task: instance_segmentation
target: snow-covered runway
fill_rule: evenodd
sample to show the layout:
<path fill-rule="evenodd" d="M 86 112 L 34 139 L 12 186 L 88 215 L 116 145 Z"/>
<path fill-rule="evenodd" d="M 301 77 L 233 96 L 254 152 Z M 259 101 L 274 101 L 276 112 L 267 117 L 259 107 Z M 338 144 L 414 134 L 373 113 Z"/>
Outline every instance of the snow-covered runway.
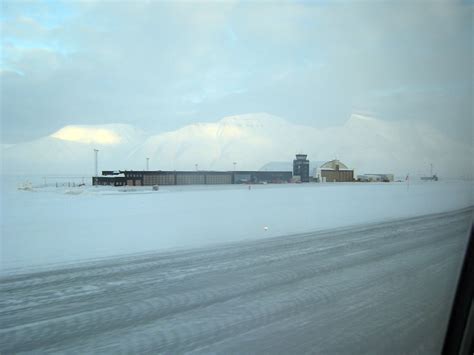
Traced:
<path fill-rule="evenodd" d="M 77 266 L 22 275 L 5 276 L 1 279 L 0 320 L 0 353 L 12 353 L 24 351 L 41 352 L 110 353 L 175 353 L 190 352 L 213 353 L 438 353 L 441 346 L 472 217 L 472 208 L 459 211 L 395 221 L 253 241 L 247 241 L 196 249 L 118 257 L 101 261 L 82 263 Z"/>

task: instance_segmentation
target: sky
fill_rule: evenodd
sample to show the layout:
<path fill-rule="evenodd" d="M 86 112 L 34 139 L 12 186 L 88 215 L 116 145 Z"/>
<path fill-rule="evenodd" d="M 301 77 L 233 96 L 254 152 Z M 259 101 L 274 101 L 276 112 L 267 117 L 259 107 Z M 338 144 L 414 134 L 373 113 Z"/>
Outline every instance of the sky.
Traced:
<path fill-rule="evenodd" d="M 293 123 L 322 128 L 345 124 L 352 113 L 364 113 L 385 120 L 419 121 L 430 124 L 452 138 L 465 142 L 473 141 L 472 85 L 473 81 L 473 2 L 415 1 L 308 1 L 304 2 L 266 1 L 173 2 L 169 1 L 5 1 L 1 3 L 0 23 L 1 27 L 0 82 L 1 86 L 1 143 L 17 143 L 48 135 L 69 124 L 127 123 L 154 134 L 176 129 L 195 122 L 213 122 L 230 115 L 264 112 L 283 117 Z"/>

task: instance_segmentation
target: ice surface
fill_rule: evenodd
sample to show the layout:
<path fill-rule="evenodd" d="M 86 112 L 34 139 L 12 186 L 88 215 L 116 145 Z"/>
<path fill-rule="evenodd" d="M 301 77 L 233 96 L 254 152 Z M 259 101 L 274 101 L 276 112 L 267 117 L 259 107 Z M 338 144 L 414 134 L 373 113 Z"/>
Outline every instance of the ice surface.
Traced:
<path fill-rule="evenodd" d="M 32 191 L 20 191 L 16 187 L 20 181 L 3 179 L 1 220 L 2 246 L 2 272 L 10 273 L 52 264 L 125 254 L 203 246 L 234 241 L 258 239 L 394 219 L 455 210 L 473 205 L 473 182 L 431 182 L 414 184 L 396 183 L 367 184 L 359 183 L 337 184 L 308 184 L 254 185 L 251 190 L 242 185 L 212 186 L 163 186 L 155 193 L 150 187 L 136 188 L 132 191 L 124 192 L 111 187 L 59 188 L 37 188 Z M 83 193 L 73 193 L 74 189 Z"/>

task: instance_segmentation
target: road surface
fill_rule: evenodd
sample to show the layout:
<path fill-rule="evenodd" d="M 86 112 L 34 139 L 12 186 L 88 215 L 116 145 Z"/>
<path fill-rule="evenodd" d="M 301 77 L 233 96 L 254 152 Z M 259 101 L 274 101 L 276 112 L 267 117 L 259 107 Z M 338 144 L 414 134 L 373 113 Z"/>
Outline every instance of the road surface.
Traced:
<path fill-rule="evenodd" d="M 48 353 L 220 353 L 318 353 L 322 354 L 347 353 L 397 354 L 402 353 L 439 353 L 441 347 L 473 212 L 472 208 L 461 211 L 369 225 L 198 249 L 122 257 L 23 275 L 3 276 L 0 288 L 0 354 L 23 352 Z"/>

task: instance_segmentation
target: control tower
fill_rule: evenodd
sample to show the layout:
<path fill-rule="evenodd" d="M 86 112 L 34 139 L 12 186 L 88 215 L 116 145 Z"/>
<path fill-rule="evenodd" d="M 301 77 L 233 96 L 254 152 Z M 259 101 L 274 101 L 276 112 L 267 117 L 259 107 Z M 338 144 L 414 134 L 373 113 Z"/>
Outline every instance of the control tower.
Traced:
<path fill-rule="evenodd" d="M 301 182 L 309 182 L 309 161 L 306 154 L 296 154 L 296 158 L 293 162 L 293 176 L 299 176 Z"/>

